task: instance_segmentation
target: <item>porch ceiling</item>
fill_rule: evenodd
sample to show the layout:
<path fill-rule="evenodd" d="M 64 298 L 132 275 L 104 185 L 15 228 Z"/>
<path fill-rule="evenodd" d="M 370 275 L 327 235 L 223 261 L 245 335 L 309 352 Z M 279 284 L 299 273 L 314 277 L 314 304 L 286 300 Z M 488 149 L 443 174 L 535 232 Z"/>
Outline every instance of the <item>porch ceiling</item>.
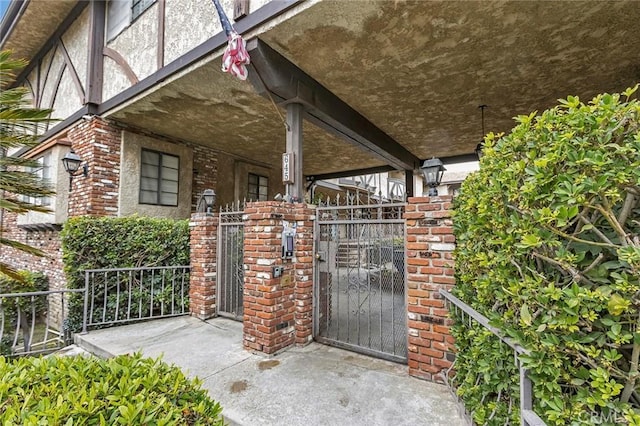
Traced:
<path fill-rule="evenodd" d="M 513 125 L 512 117 L 553 106 L 558 98 L 576 94 L 585 99 L 604 91 L 620 91 L 640 81 L 640 37 L 636 36 L 640 10 L 634 1 L 604 2 L 532 2 L 368 1 L 341 1 L 328 0 L 317 4 L 261 34 L 260 38 L 334 93 L 419 158 L 444 157 L 471 153 L 481 137 L 480 103 L 490 105 L 485 111 L 485 131 L 508 131 Z M 284 127 L 269 101 L 259 97 L 248 83 L 242 83 L 218 71 L 219 60 L 215 60 L 115 113 L 114 118 L 164 134 L 218 147 L 223 150 L 277 165 L 284 147 Z M 379 159 L 305 122 L 305 174 L 318 174 L 382 165 Z"/>

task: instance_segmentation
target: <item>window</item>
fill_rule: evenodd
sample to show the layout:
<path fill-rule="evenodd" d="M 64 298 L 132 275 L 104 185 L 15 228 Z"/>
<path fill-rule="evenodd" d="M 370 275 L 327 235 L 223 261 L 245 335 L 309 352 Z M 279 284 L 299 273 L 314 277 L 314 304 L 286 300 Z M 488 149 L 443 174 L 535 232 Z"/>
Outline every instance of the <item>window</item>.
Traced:
<path fill-rule="evenodd" d="M 248 178 L 248 192 L 247 196 L 249 200 L 256 201 L 266 201 L 268 196 L 268 178 L 260 175 L 249 173 Z"/>
<path fill-rule="evenodd" d="M 141 155 L 141 167 L 140 190 L 139 200 L 140 204 L 147 204 L 167 206 L 178 206 L 179 158 L 180 157 L 154 151 L 143 149 Z"/>
<path fill-rule="evenodd" d="M 132 12 L 132 20 L 134 20 L 139 16 L 157 0 L 133 0 L 131 8 Z"/>
<path fill-rule="evenodd" d="M 51 178 L 51 154 L 47 154 L 40 157 L 35 160 L 37 165 L 29 168 L 29 172 L 33 173 L 39 180 L 49 183 Z M 51 197 L 47 196 L 39 197 L 35 197 L 26 196 L 22 197 L 23 201 L 34 205 L 41 206 L 51 206 Z"/>
<path fill-rule="evenodd" d="M 157 0 L 109 0 L 107 7 L 107 21 L 106 32 L 107 42 L 113 39 L 133 21 L 138 17 Z"/>

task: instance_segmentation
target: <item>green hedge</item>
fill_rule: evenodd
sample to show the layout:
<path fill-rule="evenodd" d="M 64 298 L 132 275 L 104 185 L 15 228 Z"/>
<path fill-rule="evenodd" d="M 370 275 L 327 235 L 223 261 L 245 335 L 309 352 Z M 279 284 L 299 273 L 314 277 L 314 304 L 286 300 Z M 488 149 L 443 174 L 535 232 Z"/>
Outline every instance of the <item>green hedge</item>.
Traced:
<path fill-rule="evenodd" d="M 640 424 L 640 376 L 638 372 L 640 345 L 640 103 L 632 98 L 636 88 L 621 94 L 602 94 L 586 104 L 574 97 L 559 101 L 560 105 L 541 114 L 517 117 L 517 126 L 507 135 L 488 134 L 479 172 L 472 174 L 464 183 L 455 204 L 456 264 L 456 294 L 532 352 L 521 357 L 533 381 L 535 410 L 549 424 Z M 458 351 L 454 384 L 477 424 L 518 424 L 518 384 L 512 352 L 483 329 L 458 321 L 453 329 Z"/>
<path fill-rule="evenodd" d="M 0 356 L 0 416 L 3 420 L 3 425 L 117 425 L 223 425 L 220 405 L 209 398 L 207 391 L 202 389 L 200 381 L 187 379 L 178 367 L 168 365 L 160 360 L 142 358 L 140 354 L 120 356 L 106 360 L 93 357 L 31 357 L 8 360 Z"/>
<path fill-rule="evenodd" d="M 150 266 L 174 266 L 189 265 L 190 261 L 189 232 L 188 221 L 133 216 L 121 218 L 85 216 L 70 218 L 65 224 L 61 233 L 64 268 L 66 275 L 68 288 L 85 288 L 84 271 L 90 269 L 137 267 Z M 72 329 L 78 331 L 81 327 L 84 301 L 82 295 L 75 294 L 70 296 L 69 320 Z M 138 293 L 134 294 L 133 306 L 138 306 L 137 299 L 145 296 Z M 101 294 L 96 294 L 97 299 L 96 306 L 102 306 Z M 115 301 L 108 300 L 108 309 L 115 309 Z M 114 281 L 110 285 L 109 291 L 118 284 Z"/>

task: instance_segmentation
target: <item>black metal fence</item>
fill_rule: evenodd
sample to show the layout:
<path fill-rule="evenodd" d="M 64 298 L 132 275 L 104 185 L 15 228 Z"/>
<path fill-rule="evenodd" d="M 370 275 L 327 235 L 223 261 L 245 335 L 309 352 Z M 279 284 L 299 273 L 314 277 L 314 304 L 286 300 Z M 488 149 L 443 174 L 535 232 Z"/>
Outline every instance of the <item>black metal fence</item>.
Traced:
<path fill-rule="evenodd" d="M 73 329 L 81 328 L 84 333 L 90 328 L 101 328 L 138 321 L 184 315 L 189 313 L 189 290 L 190 266 L 164 266 L 160 267 L 150 267 L 85 270 L 85 288 L 56 290 L 22 293 L 0 294 L 0 356 L 20 356 L 50 353 L 73 342 Z"/>

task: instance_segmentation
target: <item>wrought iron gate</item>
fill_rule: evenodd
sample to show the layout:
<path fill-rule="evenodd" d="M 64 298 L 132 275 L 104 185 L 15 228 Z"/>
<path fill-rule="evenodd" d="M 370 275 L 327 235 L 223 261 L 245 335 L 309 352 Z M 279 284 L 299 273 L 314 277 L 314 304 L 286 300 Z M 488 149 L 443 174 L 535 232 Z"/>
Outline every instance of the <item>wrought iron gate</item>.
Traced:
<path fill-rule="evenodd" d="M 239 202 L 221 209 L 219 216 L 217 256 L 217 303 L 219 315 L 242 321 L 243 317 L 243 299 L 244 277 L 243 265 L 244 251 L 244 230 L 242 217 L 244 212 Z"/>
<path fill-rule="evenodd" d="M 318 207 L 316 216 L 315 315 L 314 331 L 316 340 L 325 343 L 399 362 L 406 362 L 407 356 L 406 291 L 405 278 L 406 274 L 404 240 L 405 242 L 404 203 L 358 204 L 357 197 L 350 196 L 341 204 Z"/>

